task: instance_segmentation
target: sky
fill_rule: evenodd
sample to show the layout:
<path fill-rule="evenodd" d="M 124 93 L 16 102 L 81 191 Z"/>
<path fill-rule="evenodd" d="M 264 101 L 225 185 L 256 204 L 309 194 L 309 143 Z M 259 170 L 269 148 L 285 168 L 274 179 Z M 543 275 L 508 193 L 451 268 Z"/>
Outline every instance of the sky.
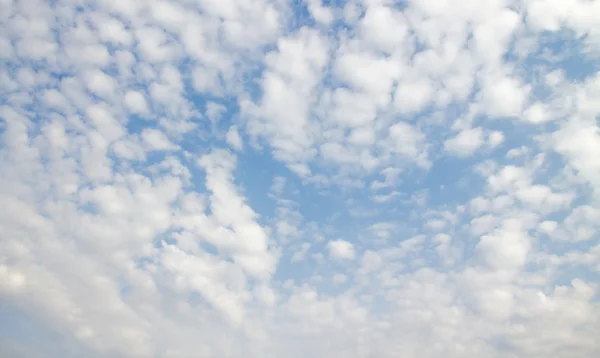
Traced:
<path fill-rule="evenodd" d="M 292 0 L 0 0 L 0 357 L 231 358 L 252 357 L 401 358 L 594 358 L 600 356 L 600 31 L 600 1 L 592 0 Z"/>

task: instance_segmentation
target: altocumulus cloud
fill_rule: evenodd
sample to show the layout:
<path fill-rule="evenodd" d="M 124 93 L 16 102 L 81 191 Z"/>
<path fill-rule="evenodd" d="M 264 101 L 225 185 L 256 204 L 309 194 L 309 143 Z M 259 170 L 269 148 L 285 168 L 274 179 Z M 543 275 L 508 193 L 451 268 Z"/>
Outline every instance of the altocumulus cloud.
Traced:
<path fill-rule="evenodd" d="M 600 2 L 583 0 L 405 0 L 293 1 L 281 0 L 0 0 L 0 357 L 274 357 L 473 358 L 484 357 L 591 358 L 600 356 L 600 60 Z"/>

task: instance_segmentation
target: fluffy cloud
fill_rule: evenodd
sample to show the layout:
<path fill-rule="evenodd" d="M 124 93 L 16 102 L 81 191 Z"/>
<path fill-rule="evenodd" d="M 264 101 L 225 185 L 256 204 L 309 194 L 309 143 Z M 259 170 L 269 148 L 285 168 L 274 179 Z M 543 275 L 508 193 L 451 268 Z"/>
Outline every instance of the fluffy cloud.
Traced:
<path fill-rule="evenodd" d="M 347 241 L 341 240 L 335 240 L 329 242 L 327 246 L 328 247 L 330 256 L 337 259 L 353 259 L 355 255 L 355 252 L 353 244 Z"/>
<path fill-rule="evenodd" d="M 444 144 L 446 151 L 458 156 L 467 156 L 473 154 L 476 150 L 482 146 L 484 141 L 483 137 L 482 128 L 473 128 L 471 129 L 466 129 L 462 131 L 457 135 L 453 138 L 446 140 Z"/>
<path fill-rule="evenodd" d="M 229 145 L 233 148 L 238 151 L 242 150 L 243 145 L 242 140 L 238 131 L 236 127 L 234 126 L 233 126 L 227 131 L 226 136 L 226 140 Z"/>
<path fill-rule="evenodd" d="M 600 98 L 598 2 L 541 0 L 479 2 L 467 1 L 347 1 L 227 0 L 76 1 L 0 0 L 0 350 L 0 356 L 31 357 L 307 357 L 599 357 L 600 315 L 598 276 L 600 269 Z"/>

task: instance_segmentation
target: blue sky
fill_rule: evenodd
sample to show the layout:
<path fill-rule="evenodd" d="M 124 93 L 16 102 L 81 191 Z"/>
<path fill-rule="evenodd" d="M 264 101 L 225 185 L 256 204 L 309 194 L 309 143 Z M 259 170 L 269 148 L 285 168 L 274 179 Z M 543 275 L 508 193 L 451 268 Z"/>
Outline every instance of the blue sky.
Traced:
<path fill-rule="evenodd" d="M 0 0 L 0 217 L 0 357 L 309 357 L 597 357 L 600 353 L 599 263 L 600 259 L 600 65 L 599 2 L 579 0 L 409 1 L 371 0 L 332 1 L 312 0 L 56 0 Z"/>

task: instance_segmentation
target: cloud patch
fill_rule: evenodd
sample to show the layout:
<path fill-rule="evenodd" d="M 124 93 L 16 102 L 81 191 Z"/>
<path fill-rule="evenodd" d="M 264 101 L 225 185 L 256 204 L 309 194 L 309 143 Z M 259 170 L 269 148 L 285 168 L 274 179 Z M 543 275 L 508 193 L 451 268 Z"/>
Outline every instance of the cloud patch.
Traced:
<path fill-rule="evenodd" d="M 345 3 L 314 0 L 191 1 L 177 0 L 127 1 L 102 0 L 74 1 L 0 0 L 0 329 L 0 355 L 36 357 L 367 357 L 597 357 L 600 320 L 598 289 L 600 222 L 600 99 L 598 1 L 505 1 L 350 1 Z"/>

